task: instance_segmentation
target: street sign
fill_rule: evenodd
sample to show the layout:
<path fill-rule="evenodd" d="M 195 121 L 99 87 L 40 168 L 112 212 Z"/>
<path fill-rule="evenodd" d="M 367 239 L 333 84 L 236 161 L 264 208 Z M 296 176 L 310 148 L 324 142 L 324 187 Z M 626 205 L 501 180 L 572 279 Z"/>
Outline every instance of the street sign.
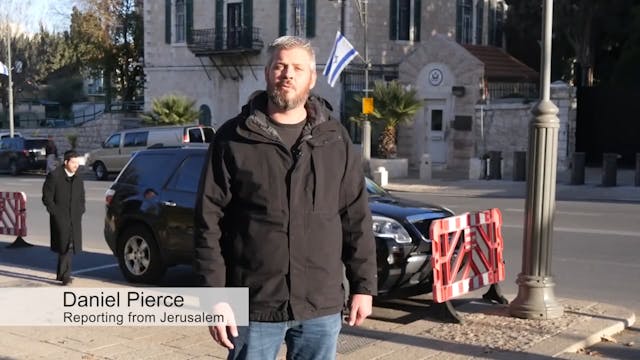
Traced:
<path fill-rule="evenodd" d="M 366 98 L 362 98 L 362 113 L 365 114 L 369 114 L 373 113 L 374 107 L 374 101 L 372 97 L 364 97 Z"/>

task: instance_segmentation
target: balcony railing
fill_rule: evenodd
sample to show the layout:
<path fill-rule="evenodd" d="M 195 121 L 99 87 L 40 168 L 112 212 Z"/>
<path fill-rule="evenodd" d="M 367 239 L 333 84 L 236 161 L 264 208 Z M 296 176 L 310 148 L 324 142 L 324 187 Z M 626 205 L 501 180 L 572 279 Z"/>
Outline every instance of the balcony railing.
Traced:
<path fill-rule="evenodd" d="M 216 29 L 195 29 L 191 31 L 191 35 L 187 42 L 190 50 L 197 56 L 206 56 L 220 54 L 247 53 L 254 53 L 259 52 L 263 47 L 263 43 L 258 28 L 249 28 L 245 27 L 229 28 L 224 27 Z"/>

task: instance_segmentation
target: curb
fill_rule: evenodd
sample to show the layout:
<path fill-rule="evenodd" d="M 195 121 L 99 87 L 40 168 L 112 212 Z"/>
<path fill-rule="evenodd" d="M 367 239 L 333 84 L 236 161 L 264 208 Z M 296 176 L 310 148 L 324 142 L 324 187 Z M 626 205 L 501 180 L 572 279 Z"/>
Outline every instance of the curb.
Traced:
<path fill-rule="evenodd" d="M 622 308 L 606 304 L 601 303 L 598 305 L 609 308 L 606 312 L 609 317 L 619 317 L 618 319 L 612 318 L 599 318 L 595 317 L 591 320 L 582 328 L 577 329 L 577 331 L 566 331 L 561 335 L 572 337 L 583 338 L 583 340 L 576 341 L 571 345 L 566 347 L 552 356 L 556 357 L 563 353 L 575 353 L 580 350 L 591 346 L 601 342 L 603 337 L 607 337 L 616 334 L 633 325 L 636 319 L 634 313 Z"/>

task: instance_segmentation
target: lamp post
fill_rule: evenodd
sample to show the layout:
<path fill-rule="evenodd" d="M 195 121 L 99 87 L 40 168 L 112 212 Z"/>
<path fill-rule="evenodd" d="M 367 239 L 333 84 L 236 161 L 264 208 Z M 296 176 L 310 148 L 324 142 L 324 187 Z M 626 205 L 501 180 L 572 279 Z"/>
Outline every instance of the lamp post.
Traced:
<path fill-rule="evenodd" d="M 522 271 L 517 277 L 518 294 L 508 310 L 512 316 L 530 319 L 552 319 L 562 316 L 563 308 L 555 298 L 553 290 L 555 285 L 551 272 L 552 241 L 555 203 L 558 132 L 559 128 L 558 109 L 550 100 L 550 82 L 551 42 L 553 0 L 544 0 L 542 33 L 543 43 L 541 58 L 541 99 L 531 112 L 536 117 L 532 120 L 529 135 L 529 155 L 528 168 L 530 176 L 527 182 L 527 192 L 523 244 Z"/>

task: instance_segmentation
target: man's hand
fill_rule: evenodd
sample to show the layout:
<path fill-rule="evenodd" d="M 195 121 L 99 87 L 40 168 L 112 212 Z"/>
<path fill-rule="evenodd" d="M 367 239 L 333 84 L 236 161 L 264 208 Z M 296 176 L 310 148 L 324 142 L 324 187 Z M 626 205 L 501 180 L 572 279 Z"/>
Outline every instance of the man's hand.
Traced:
<path fill-rule="evenodd" d="M 236 325 L 218 325 L 214 326 L 210 326 L 209 331 L 212 337 L 216 343 L 229 349 L 234 349 L 234 345 L 229 338 L 229 334 L 234 337 L 238 337 L 238 331 Z"/>
<path fill-rule="evenodd" d="M 219 303 L 213 306 L 213 314 L 224 316 L 224 323 L 217 323 L 213 326 L 209 326 L 209 332 L 216 343 L 229 349 L 233 349 L 235 347 L 228 336 L 238 337 L 238 330 L 236 324 L 234 315 L 232 310 L 228 303 Z"/>
<path fill-rule="evenodd" d="M 372 314 L 372 295 L 357 294 L 353 294 L 351 300 L 350 312 L 348 322 L 349 326 L 358 326 L 362 324 L 366 317 Z"/>

